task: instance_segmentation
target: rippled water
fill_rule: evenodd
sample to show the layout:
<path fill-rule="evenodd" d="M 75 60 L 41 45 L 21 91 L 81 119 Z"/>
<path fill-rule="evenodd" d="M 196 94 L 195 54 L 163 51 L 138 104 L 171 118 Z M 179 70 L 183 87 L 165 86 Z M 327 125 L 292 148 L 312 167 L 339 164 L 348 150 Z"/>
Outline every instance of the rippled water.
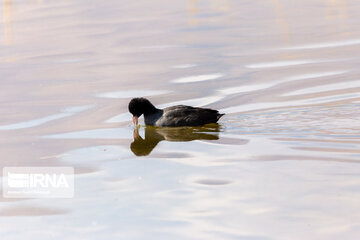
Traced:
<path fill-rule="evenodd" d="M 229 0 L 147 1 L 56 1 L 52 0 L 24 1 L 3 0 L 1 4 L 0 37 L 1 106 L 0 110 L 1 166 L 74 166 L 76 173 L 75 197 L 71 199 L 12 199 L 0 197 L 0 239 L 168 239 L 357 239 L 360 235 L 360 70 L 360 2 L 355 0 L 289 0 L 233 1 Z M 126 111 L 129 98 L 146 95 L 155 105 L 162 107 L 178 104 L 213 107 L 227 113 L 220 121 L 220 126 L 208 126 L 203 128 L 159 129 L 141 127 L 138 132 L 131 125 L 131 115 Z"/>

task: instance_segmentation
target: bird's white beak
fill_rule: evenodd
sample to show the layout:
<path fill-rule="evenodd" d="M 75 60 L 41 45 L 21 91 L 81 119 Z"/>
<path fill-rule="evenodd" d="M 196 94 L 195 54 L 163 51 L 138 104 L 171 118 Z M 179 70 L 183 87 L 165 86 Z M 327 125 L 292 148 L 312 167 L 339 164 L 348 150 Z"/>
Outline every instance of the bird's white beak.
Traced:
<path fill-rule="evenodd" d="M 138 117 L 137 116 L 133 116 L 132 120 L 134 125 L 138 125 Z"/>

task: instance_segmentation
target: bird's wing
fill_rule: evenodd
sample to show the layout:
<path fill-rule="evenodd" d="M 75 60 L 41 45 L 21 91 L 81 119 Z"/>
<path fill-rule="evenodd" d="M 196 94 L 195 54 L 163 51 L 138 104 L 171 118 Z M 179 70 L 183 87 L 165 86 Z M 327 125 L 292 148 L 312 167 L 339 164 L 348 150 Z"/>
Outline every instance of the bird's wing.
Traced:
<path fill-rule="evenodd" d="M 165 124 L 163 125 L 171 126 L 175 126 L 204 125 L 204 124 L 217 122 L 219 114 L 217 110 L 215 110 L 204 108 L 199 108 L 181 105 L 165 108 L 164 112 L 162 117 Z"/>

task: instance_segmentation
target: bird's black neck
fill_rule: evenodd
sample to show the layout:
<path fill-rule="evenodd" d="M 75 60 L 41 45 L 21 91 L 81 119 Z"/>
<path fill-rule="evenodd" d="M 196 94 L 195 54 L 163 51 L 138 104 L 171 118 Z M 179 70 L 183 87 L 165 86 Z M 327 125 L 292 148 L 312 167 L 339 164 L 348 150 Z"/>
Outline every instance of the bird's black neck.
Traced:
<path fill-rule="evenodd" d="M 146 104 L 146 106 L 144 108 L 144 115 L 147 115 L 156 113 L 160 110 L 156 108 L 151 102 L 147 101 Z"/>

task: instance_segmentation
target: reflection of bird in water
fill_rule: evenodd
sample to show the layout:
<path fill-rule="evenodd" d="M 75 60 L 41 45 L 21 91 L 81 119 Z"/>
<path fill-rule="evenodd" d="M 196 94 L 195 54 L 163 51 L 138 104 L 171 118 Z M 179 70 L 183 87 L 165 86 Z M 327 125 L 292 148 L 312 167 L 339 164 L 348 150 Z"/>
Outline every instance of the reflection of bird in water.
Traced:
<path fill-rule="evenodd" d="M 149 126 L 145 128 L 145 140 L 139 135 L 138 128 L 134 129 L 134 140 L 131 144 L 130 148 L 133 153 L 138 156 L 145 156 L 151 153 L 151 152 L 161 140 L 172 141 L 177 141 L 181 142 L 185 141 L 202 140 L 218 140 L 219 138 L 218 134 L 221 130 L 219 124 L 210 124 L 200 127 L 178 127 L 158 128 Z"/>

